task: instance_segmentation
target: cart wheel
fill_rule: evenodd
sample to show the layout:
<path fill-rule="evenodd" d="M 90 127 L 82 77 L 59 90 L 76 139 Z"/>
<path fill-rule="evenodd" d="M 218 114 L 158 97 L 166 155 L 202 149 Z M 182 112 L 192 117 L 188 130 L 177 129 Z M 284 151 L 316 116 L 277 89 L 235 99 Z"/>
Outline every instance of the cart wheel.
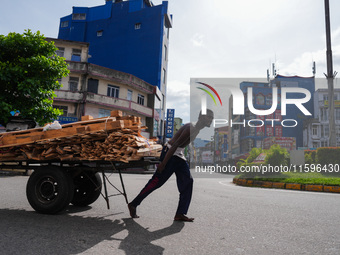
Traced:
<path fill-rule="evenodd" d="M 66 208 L 69 204 L 73 197 L 73 193 L 74 187 L 72 179 L 64 170 L 57 167 L 46 167 L 46 168 L 34 171 L 30 177 L 27 184 L 26 191 L 27 198 L 29 202 L 33 209 L 40 213 L 49 214 L 55 214 L 60 212 Z"/>
<path fill-rule="evenodd" d="M 76 206 L 86 206 L 91 204 L 97 200 L 101 193 L 102 183 L 102 181 L 99 173 L 95 173 L 90 171 L 83 171 L 78 175 L 73 178 L 73 181 L 75 188 L 73 199 L 71 203 Z"/>

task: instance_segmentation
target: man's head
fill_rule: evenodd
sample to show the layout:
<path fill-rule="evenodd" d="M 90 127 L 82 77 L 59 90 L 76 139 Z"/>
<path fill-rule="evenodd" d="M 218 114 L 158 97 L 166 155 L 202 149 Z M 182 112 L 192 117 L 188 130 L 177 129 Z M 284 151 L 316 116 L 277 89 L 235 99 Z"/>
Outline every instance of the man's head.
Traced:
<path fill-rule="evenodd" d="M 201 111 L 200 114 L 199 112 L 198 123 L 201 123 L 203 127 L 210 127 L 211 124 L 214 118 L 214 114 L 212 110 L 208 109 L 206 110 L 206 114 L 203 115 Z"/>

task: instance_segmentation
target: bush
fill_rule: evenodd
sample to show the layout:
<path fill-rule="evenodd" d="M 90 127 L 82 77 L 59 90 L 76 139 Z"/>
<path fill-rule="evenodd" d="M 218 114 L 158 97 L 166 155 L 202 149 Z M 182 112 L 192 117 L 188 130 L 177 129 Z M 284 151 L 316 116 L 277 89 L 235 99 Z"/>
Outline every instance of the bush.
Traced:
<path fill-rule="evenodd" d="M 260 148 L 253 148 L 250 152 L 250 154 L 247 159 L 240 160 L 237 165 L 239 170 L 242 166 L 248 166 L 252 167 L 253 166 L 268 165 L 273 166 L 288 165 L 289 163 L 289 154 L 286 149 L 282 148 L 279 145 L 275 144 L 271 146 L 269 150 L 263 150 Z M 278 176 L 281 174 L 270 172 L 262 173 L 256 171 L 256 168 L 254 168 L 253 171 L 247 172 L 242 174 L 242 177 L 249 177 L 274 175 Z M 253 162 L 262 152 L 266 153 L 265 163 L 255 163 Z"/>
<path fill-rule="evenodd" d="M 261 165 L 257 163 L 253 163 L 254 160 L 263 152 L 261 148 L 251 148 L 253 149 L 249 152 L 249 156 L 245 159 L 241 159 L 237 162 L 237 166 L 239 170 L 241 167 L 242 166 L 246 166 Z M 250 172 L 248 173 L 244 173 L 243 177 L 253 177 L 257 174 L 254 172 Z"/>
<path fill-rule="evenodd" d="M 323 148 L 318 148 L 316 153 L 317 157 L 317 163 L 322 165 L 331 164 L 340 164 L 340 148 L 338 147 L 321 147 Z"/>
<path fill-rule="evenodd" d="M 304 154 L 305 156 L 305 163 L 308 164 L 315 164 L 317 163 L 316 158 L 316 150 L 306 150 Z"/>
<path fill-rule="evenodd" d="M 273 166 L 288 165 L 289 161 L 289 154 L 285 148 L 281 148 L 278 144 L 273 144 L 267 152 L 267 155 L 265 159 L 265 164 Z"/>
<path fill-rule="evenodd" d="M 237 167 L 239 168 L 244 165 L 248 165 L 254 161 L 262 152 L 262 149 L 260 148 L 251 148 L 253 149 L 249 152 L 249 156 L 245 159 L 240 159 L 237 163 Z"/>
<path fill-rule="evenodd" d="M 322 173 L 327 174 L 335 175 L 339 176 L 340 175 L 339 171 L 334 171 L 333 172 L 333 168 L 338 170 L 338 168 L 340 164 L 340 148 L 338 147 L 321 147 L 323 148 L 318 148 L 316 152 L 316 159 L 317 164 L 319 164 L 323 166 L 327 166 L 328 171 Z M 338 165 L 338 167 L 335 166 Z"/>

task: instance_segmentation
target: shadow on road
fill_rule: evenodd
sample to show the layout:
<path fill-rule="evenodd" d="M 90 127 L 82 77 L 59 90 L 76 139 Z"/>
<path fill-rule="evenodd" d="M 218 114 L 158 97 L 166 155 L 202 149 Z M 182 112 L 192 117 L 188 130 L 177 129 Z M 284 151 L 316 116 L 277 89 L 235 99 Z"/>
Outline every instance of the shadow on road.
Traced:
<path fill-rule="evenodd" d="M 130 218 L 126 218 L 128 219 L 123 219 L 125 226 L 128 231 L 128 235 L 120 244 L 119 249 L 124 250 L 127 255 L 146 254 L 146 255 L 155 254 L 163 254 L 164 248 L 151 243 L 151 242 L 173 234 L 179 233 L 184 226 L 184 222 L 173 222 L 173 224 L 165 228 L 161 229 L 151 232 L 148 229 L 144 228 L 140 225 L 134 220 Z"/>
<path fill-rule="evenodd" d="M 85 251 L 106 240 L 116 241 L 120 242 L 119 249 L 123 250 L 127 255 L 138 254 L 163 254 L 164 248 L 151 243 L 152 241 L 180 232 L 185 223 L 175 222 L 169 226 L 152 232 L 144 228 L 132 219 L 113 220 L 99 217 L 85 217 L 66 214 L 60 215 L 45 215 L 23 210 L 0 209 L 0 250 L 6 254 L 77 254 Z M 128 234 L 126 238 L 122 239 L 112 237 L 123 230 L 127 230 Z"/>

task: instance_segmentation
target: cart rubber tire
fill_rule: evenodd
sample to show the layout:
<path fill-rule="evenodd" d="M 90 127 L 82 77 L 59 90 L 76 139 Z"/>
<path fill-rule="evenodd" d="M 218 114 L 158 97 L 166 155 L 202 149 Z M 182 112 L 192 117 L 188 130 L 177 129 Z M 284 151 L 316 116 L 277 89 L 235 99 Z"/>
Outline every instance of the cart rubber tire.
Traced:
<path fill-rule="evenodd" d="M 72 179 L 70 175 L 65 171 L 59 167 L 50 166 L 43 169 L 35 170 L 30 177 L 27 183 L 26 190 L 26 194 L 28 201 L 34 210 L 40 213 L 47 214 L 56 214 L 64 210 L 69 204 L 73 197 L 74 191 L 74 187 Z"/>
<path fill-rule="evenodd" d="M 97 173 L 89 171 L 84 171 L 72 179 L 75 187 L 74 191 L 74 195 L 72 200 L 71 203 L 76 206 L 83 207 L 87 206 L 91 204 L 97 200 L 101 193 L 102 185 L 102 181 L 99 173 Z"/>

